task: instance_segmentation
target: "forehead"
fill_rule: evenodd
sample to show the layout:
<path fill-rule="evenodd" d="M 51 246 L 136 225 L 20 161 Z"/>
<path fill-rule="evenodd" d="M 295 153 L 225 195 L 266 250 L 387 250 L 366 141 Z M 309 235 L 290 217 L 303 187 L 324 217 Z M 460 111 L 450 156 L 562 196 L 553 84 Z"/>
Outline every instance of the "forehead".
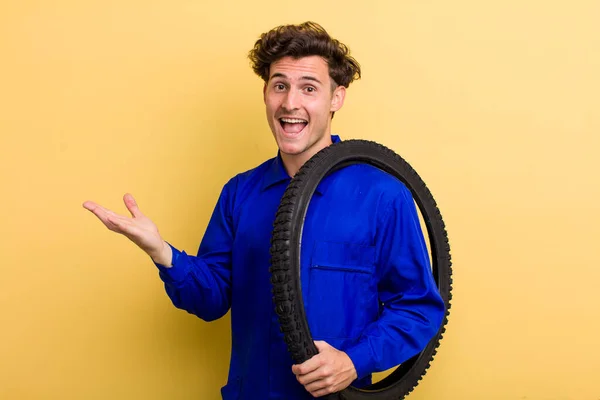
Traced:
<path fill-rule="evenodd" d="M 324 83 L 329 81 L 329 70 L 327 62 L 321 56 L 310 56 L 297 59 L 288 56 L 280 59 L 272 63 L 270 67 L 269 74 L 270 79 L 276 74 L 284 74 L 288 79 L 297 80 L 307 76 L 311 76 Z"/>

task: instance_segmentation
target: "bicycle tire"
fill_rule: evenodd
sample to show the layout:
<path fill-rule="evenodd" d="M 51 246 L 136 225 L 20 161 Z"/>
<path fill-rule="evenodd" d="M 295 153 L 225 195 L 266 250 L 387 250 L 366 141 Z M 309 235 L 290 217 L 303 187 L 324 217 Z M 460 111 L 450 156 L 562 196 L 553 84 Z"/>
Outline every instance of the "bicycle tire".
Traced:
<path fill-rule="evenodd" d="M 410 191 L 424 219 L 430 244 L 433 276 L 446 307 L 444 319 L 437 333 L 420 353 L 404 362 L 389 375 L 377 383 L 361 389 L 350 387 L 326 397 L 330 400 L 379 400 L 402 399 L 416 387 L 427 371 L 436 353 L 446 328 L 451 305 L 452 292 L 452 267 L 449 242 L 444 222 L 438 207 L 430 191 L 417 173 L 404 159 L 388 148 L 380 144 L 364 140 L 349 140 L 333 144 L 321 150 L 305 163 L 288 185 L 278 207 L 271 238 L 271 264 L 270 268 L 273 300 L 281 329 L 289 352 L 295 363 L 302 363 L 318 353 L 310 332 L 304 308 L 300 283 L 300 245 L 303 225 L 310 200 L 321 180 L 331 172 L 352 164 L 365 163 L 372 165 L 394 176 L 405 184 Z"/>

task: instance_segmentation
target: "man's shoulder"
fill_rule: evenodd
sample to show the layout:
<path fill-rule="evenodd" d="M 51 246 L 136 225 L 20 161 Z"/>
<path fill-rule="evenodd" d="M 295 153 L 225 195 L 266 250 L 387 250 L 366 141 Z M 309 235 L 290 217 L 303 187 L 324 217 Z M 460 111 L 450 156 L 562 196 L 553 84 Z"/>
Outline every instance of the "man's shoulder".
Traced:
<path fill-rule="evenodd" d="M 398 178 L 372 165 L 364 163 L 358 163 L 346 167 L 333 173 L 331 181 L 324 184 L 324 190 L 329 193 L 331 199 L 344 199 L 344 203 L 354 202 L 352 207 L 356 207 L 362 209 L 366 207 L 376 213 L 386 214 L 390 208 L 402 208 L 407 204 L 414 202 L 412 194 L 409 188 Z"/>
<path fill-rule="evenodd" d="M 244 184 L 254 181 L 258 180 L 262 180 L 265 174 L 269 169 L 275 160 L 275 158 L 270 158 L 255 167 L 239 173 L 235 175 L 231 178 L 229 182 L 236 182 L 237 185 Z"/>
<path fill-rule="evenodd" d="M 262 186 L 265 175 L 272 166 L 276 158 L 274 157 L 263 162 L 255 167 L 239 173 L 235 175 L 225 184 L 224 191 L 228 192 L 233 197 L 238 198 L 246 196 L 254 189 Z"/>
<path fill-rule="evenodd" d="M 356 163 L 339 170 L 334 179 L 339 180 L 341 184 L 345 186 L 349 184 L 363 186 L 373 192 L 380 192 L 388 195 L 395 196 L 401 194 L 405 194 L 408 190 L 405 184 L 398 178 L 384 171 L 373 165 L 365 163 Z"/>

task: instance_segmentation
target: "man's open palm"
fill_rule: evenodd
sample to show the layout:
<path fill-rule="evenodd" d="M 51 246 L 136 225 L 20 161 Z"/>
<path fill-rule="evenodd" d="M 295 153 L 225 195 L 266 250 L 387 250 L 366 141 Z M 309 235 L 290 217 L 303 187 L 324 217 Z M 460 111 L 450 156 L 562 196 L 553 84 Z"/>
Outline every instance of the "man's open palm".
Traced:
<path fill-rule="evenodd" d="M 123 198 L 125 204 L 131 215 L 131 217 L 120 215 L 97 204 L 91 201 L 87 201 L 83 203 L 83 207 L 95 214 L 109 230 L 122 234 L 128 238 L 148 254 L 156 262 L 166 266 L 170 266 L 172 257 L 171 250 L 167 243 L 162 239 L 156 226 L 151 220 L 140 211 L 136 202 L 131 194 L 126 194 Z"/>

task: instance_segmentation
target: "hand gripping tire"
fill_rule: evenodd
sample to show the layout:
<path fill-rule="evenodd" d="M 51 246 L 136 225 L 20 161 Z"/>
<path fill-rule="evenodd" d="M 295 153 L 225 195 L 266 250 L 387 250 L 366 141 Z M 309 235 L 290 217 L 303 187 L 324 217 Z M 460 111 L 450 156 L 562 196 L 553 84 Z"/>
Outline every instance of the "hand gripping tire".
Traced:
<path fill-rule="evenodd" d="M 439 330 L 422 352 L 403 363 L 386 378 L 368 387 L 360 389 L 352 387 L 326 397 L 330 399 L 349 400 L 402 399 L 412 391 L 426 372 L 436 352 L 445 329 L 450 308 L 452 276 L 449 245 L 444 223 L 436 203 L 426 185 L 409 164 L 391 150 L 377 143 L 363 140 L 348 140 L 331 145 L 319 152 L 306 162 L 292 180 L 284 193 L 277 212 L 271 239 L 271 282 L 275 308 L 287 347 L 295 363 L 302 363 L 318 353 L 309 330 L 304 308 L 300 283 L 300 245 L 304 221 L 310 200 L 319 183 L 327 174 L 351 164 L 368 163 L 394 176 L 404 183 L 411 192 L 424 219 L 430 243 L 433 275 L 446 306 L 445 318 Z"/>

